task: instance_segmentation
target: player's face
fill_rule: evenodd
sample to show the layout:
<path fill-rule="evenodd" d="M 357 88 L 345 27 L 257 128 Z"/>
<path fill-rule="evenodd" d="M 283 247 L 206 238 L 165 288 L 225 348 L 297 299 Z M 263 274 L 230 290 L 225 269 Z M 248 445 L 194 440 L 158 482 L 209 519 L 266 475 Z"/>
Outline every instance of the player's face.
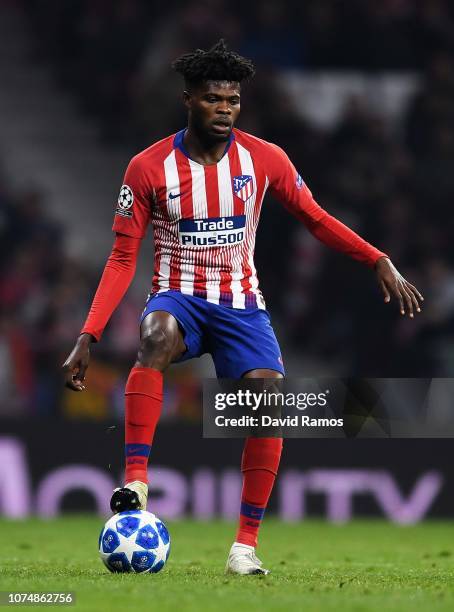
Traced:
<path fill-rule="evenodd" d="M 210 140 L 220 142 L 228 140 L 240 111 L 240 86 L 239 82 L 221 81 L 207 81 L 195 90 L 185 93 L 185 103 L 189 111 L 190 126 Z"/>

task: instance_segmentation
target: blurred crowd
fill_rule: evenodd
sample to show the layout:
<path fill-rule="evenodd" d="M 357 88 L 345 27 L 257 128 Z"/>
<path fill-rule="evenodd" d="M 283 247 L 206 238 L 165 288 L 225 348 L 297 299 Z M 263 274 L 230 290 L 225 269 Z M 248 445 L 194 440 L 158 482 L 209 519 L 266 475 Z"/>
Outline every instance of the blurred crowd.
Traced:
<path fill-rule="evenodd" d="M 2 391 L 0 399 L 0 415 L 20 416 L 38 414 L 42 416 L 86 417 L 99 420 L 122 414 L 124 385 L 136 353 L 138 333 L 138 317 L 142 307 L 129 293 L 114 315 L 112 323 L 107 329 L 90 362 L 90 384 L 86 393 L 77 394 L 64 391 L 60 368 L 79 333 L 99 279 L 100 271 L 89 268 L 67 256 L 64 249 L 65 237 L 64 229 L 46 213 L 46 195 L 36 188 L 28 187 L 22 192 L 11 192 L 7 187 L 7 179 L 0 174 L 0 245 L 1 251 L 0 282 L 0 384 Z M 193 417 L 199 404 L 198 389 L 188 372 L 184 370 L 175 372 L 172 379 L 173 383 L 166 396 L 166 412 L 169 417 L 181 411 L 189 418 Z M 185 407 L 182 406 L 181 395 L 186 396 Z"/>
<path fill-rule="evenodd" d="M 208 48 L 220 37 L 225 38 L 232 48 L 253 59 L 259 68 L 259 77 L 287 67 L 305 70 L 359 70 L 371 73 L 386 70 L 419 70 L 425 68 L 435 53 L 443 50 L 450 54 L 454 51 L 454 4 L 446 0 L 382 0 L 378 2 L 331 0 L 252 0 L 248 2 L 217 0 L 169 0 L 164 4 L 153 0 L 23 0 L 35 42 L 35 56 L 53 62 L 60 85 L 73 91 L 85 112 L 98 116 L 105 141 L 128 140 L 139 146 L 147 145 L 162 134 L 179 128 L 184 118 L 178 100 L 181 85 L 169 70 L 169 63 L 179 55 L 195 47 Z"/>
<path fill-rule="evenodd" d="M 320 204 L 390 255 L 400 270 L 426 297 L 422 316 L 413 321 L 399 317 L 397 304 L 385 305 L 372 272 L 325 248 L 268 197 L 257 239 L 256 259 L 262 286 L 292 375 L 390 376 L 423 377 L 454 375 L 454 251 L 451 245 L 454 223 L 450 213 L 454 187 L 454 5 L 444 0 L 325 1 L 228 3 L 223 0 L 156 3 L 144 0 L 40 1 L 26 2 L 37 57 L 53 64 L 57 83 L 79 98 L 81 110 L 97 120 L 105 146 L 126 145 L 139 149 L 183 126 L 185 118 L 179 99 L 181 84 L 169 69 L 170 60 L 191 48 L 211 46 L 222 34 L 233 48 L 254 59 L 258 70 L 255 80 L 245 87 L 240 128 L 283 146 L 300 171 Z M 72 344 L 85 317 L 101 271 L 85 268 L 64 255 L 64 232 L 46 213 L 45 194 L 36 189 L 11 194 L 6 176 L 0 181 L 1 247 L 0 379 L 6 392 L 0 400 L 0 413 L 8 406 L 23 412 L 80 414 L 85 401 L 87 415 L 103 417 L 112 410 L 121 412 L 122 383 L 133 358 L 134 342 L 121 342 L 119 338 L 136 338 L 137 315 L 141 306 L 126 299 L 116 314 L 115 333 L 107 332 L 90 370 L 96 387 L 87 401 L 62 393 L 57 367 Z M 418 71 L 423 81 L 398 125 L 391 125 L 360 98 L 351 97 L 338 124 L 326 130 L 305 121 L 279 83 L 280 70 L 290 68 L 305 70 Z M 182 380 L 188 394 L 197 399 L 190 381 Z M 50 247 L 60 256 L 49 258 Z"/>

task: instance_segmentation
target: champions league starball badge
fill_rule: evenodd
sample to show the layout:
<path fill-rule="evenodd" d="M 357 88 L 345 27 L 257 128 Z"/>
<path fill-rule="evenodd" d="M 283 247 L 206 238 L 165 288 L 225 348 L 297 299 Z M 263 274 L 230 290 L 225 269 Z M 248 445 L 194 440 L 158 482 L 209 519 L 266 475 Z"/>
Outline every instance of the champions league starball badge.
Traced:
<path fill-rule="evenodd" d="M 116 214 L 126 217 L 132 217 L 132 208 L 134 199 L 133 190 L 126 184 L 121 187 L 117 203 Z"/>

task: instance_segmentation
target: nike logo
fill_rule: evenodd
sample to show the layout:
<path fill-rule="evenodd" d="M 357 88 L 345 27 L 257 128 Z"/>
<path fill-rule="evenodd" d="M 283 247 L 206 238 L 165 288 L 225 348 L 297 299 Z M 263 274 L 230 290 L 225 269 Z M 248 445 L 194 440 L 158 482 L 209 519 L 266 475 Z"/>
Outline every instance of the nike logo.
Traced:
<path fill-rule="evenodd" d="M 169 193 L 169 199 L 172 200 L 177 198 L 181 196 L 181 193 L 175 194 L 175 195 L 171 193 Z"/>

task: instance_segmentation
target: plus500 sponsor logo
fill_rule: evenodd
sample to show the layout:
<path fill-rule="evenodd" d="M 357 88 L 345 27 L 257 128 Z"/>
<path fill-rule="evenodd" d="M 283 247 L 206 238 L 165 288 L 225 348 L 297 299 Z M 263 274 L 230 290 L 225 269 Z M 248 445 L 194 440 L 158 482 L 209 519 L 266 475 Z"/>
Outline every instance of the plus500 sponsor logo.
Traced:
<path fill-rule="evenodd" d="M 179 221 L 179 240 L 181 245 L 186 246 L 226 246 L 243 242 L 244 238 L 245 223 L 246 219 L 245 215 L 239 215 L 239 216 L 184 220 Z"/>

